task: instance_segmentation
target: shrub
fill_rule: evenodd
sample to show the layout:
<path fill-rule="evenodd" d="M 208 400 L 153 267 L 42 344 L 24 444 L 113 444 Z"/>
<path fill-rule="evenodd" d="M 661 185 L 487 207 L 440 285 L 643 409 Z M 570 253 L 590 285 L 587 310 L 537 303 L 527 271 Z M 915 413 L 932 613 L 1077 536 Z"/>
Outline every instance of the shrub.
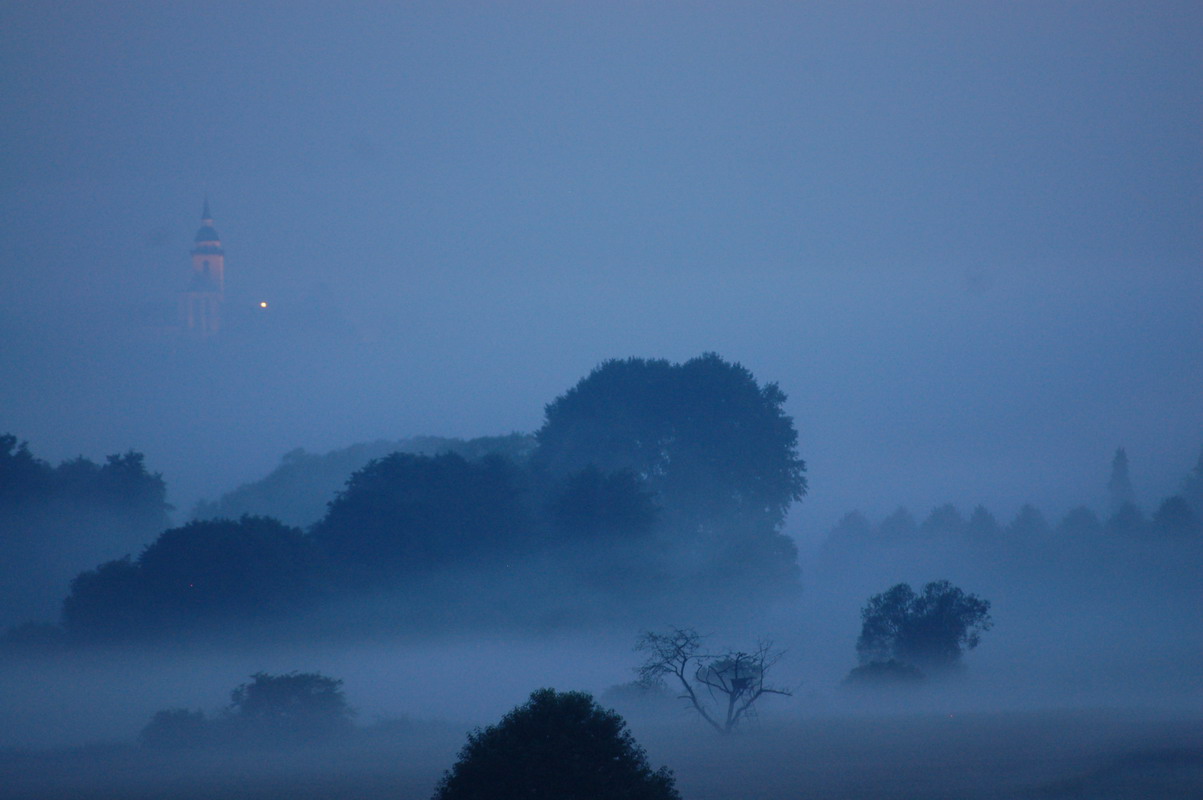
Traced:
<path fill-rule="evenodd" d="M 434 800 L 466 800 L 470 798 L 554 798 L 564 800 L 679 800 L 671 772 L 665 768 L 653 771 L 619 714 L 600 708 L 588 694 L 544 689 L 533 692 L 527 703 L 512 710 L 496 725 L 470 733 L 457 763 L 441 778 Z"/>

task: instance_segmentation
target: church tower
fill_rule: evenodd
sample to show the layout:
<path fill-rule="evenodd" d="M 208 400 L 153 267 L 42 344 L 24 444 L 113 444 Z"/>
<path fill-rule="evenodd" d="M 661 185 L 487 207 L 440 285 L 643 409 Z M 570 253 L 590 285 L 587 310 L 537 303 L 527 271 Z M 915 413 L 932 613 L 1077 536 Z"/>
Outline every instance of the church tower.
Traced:
<path fill-rule="evenodd" d="M 183 328 L 188 334 L 204 338 L 214 335 L 221 329 L 221 307 L 224 296 L 224 253 L 219 236 L 213 225 L 208 202 L 206 197 L 202 214 L 202 225 L 195 237 L 195 245 L 191 252 L 192 272 L 189 286 L 181 295 L 181 314 Z"/>

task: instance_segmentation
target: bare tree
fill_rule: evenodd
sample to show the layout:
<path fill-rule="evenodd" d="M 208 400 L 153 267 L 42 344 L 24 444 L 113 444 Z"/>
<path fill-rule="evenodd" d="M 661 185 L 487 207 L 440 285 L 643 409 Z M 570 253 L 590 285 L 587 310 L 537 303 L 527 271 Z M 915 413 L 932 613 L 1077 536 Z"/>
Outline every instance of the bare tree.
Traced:
<path fill-rule="evenodd" d="M 769 686 L 765 682 L 765 674 L 783 655 L 782 651 L 774 650 L 771 641 L 760 641 L 752 651 L 727 650 L 717 653 L 704 652 L 702 638 L 694 629 L 673 627 L 666 633 L 645 632 L 638 639 L 635 650 L 648 653 L 647 659 L 637 670 L 640 682 L 649 685 L 663 685 L 666 681 L 678 683 L 684 692 L 680 695 L 700 716 L 720 734 L 731 733 L 742 720 L 754 714 L 754 705 L 764 694 L 791 695 L 790 691 Z"/>

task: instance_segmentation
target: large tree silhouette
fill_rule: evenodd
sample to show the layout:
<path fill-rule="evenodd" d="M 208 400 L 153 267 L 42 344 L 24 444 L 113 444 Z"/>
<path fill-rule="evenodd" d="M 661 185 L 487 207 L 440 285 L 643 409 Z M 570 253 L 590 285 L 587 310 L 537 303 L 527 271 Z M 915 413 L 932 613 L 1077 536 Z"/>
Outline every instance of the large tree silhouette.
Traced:
<path fill-rule="evenodd" d="M 662 509 L 666 525 L 684 536 L 690 548 L 707 552 L 711 563 L 721 561 L 728 565 L 752 560 L 791 564 L 796 556 L 789 541 L 777 535 L 790 505 L 806 494 L 805 465 L 798 455 L 796 429 L 783 408 L 785 396 L 775 384 L 759 385 L 749 370 L 709 353 L 681 364 L 636 358 L 607 361 L 546 407 L 545 423 L 537 434 L 538 445 L 531 461 L 543 474 L 568 475 L 592 466 L 604 472 L 628 470 L 643 481 Z"/>

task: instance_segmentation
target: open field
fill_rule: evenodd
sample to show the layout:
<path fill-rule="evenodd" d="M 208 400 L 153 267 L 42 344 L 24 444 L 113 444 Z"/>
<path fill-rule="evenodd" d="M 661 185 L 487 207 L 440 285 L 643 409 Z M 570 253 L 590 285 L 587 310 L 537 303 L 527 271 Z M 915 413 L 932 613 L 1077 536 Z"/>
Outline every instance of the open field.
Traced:
<path fill-rule="evenodd" d="M 667 764 L 674 770 L 685 800 L 747 800 L 775 798 L 986 798 L 1142 800 L 1203 797 L 1203 718 L 1147 712 L 1097 710 L 1018 713 L 839 717 L 767 722 L 733 737 L 721 738 L 697 727 L 693 719 L 634 723 L 632 729 L 654 765 Z M 453 762 L 465 731 L 445 723 L 409 723 L 363 735 L 357 743 L 316 750 L 253 752 L 198 752 L 179 755 L 150 754 L 124 744 L 53 751 L 6 751 L 0 758 L 5 797 L 13 800 L 181 798 L 220 798 L 224 800 L 273 800 L 277 798 L 429 798 L 439 774 Z"/>

